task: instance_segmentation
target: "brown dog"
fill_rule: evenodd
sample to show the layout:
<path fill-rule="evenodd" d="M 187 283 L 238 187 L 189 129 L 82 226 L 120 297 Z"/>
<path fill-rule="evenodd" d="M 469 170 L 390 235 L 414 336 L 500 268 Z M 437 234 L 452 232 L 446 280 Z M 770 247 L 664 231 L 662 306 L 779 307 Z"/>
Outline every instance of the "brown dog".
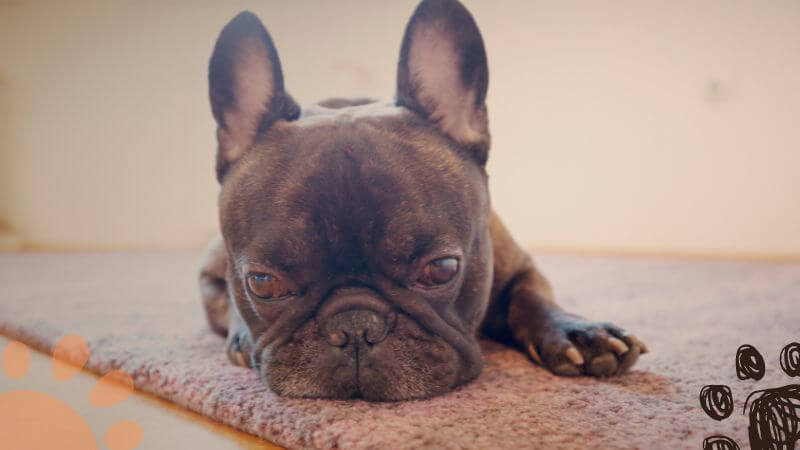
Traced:
<path fill-rule="evenodd" d="M 487 60 L 481 35 L 470 13 L 456 0 L 425 0 L 419 5 L 407 26 L 398 64 L 396 98 L 392 101 L 331 99 L 301 110 L 285 89 L 280 62 L 271 37 L 255 15 L 239 13 L 221 32 L 210 61 L 209 80 L 212 110 L 218 125 L 217 175 L 221 185 L 219 204 L 222 238 L 212 246 L 199 280 L 211 328 L 228 337 L 228 355 L 235 364 L 255 367 L 273 391 L 287 396 L 392 400 L 423 398 L 443 393 L 478 376 L 484 363 L 477 337 L 478 333 L 510 343 L 528 352 L 533 361 L 560 375 L 610 376 L 626 371 L 646 349 L 637 339 L 614 325 L 594 322 L 562 311 L 553 300 L 549 284 L 491 211 L 485 169 L 490 142 L 485 101 L 488 83 Z"/>

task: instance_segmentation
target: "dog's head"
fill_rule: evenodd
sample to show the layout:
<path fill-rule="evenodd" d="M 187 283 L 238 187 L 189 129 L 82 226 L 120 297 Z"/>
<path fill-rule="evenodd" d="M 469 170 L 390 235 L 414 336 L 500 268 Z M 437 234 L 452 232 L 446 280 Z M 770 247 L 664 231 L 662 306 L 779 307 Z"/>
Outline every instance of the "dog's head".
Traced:
<path fill-rule="evenodd" d="M 253 361 L 273 391 L 290 396 L 395 400 L 426 397 L 442 393 L 479 375 L 483 361 L 475 334 L 485 312 L 492 278 L 492 253 L 488 227 L 489 205 L 485 167 L 489 144 L 485 99 L 489 75 L 481 36 L 469 12 L 455 0 L 425 0 L 418 6 L 407 27 L 399 58 L 396 99 L 390 102 L 332 99 L 301 110 L 286 90 L 277 51 L 267 30 L 252 13 L 241 13 L 223 29 L 214 49 L 209 71 L 211 106 L 218 125 L 217 175 L 222 187 L 219 202 L 221 229 L 229 255 L 228 286 L 237 311 L 253 336 Z"/>

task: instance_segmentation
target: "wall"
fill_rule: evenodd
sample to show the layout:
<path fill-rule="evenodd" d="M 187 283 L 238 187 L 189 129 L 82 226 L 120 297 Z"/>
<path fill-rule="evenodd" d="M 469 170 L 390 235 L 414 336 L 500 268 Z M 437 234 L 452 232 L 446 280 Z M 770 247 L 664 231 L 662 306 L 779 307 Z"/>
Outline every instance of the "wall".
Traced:
<path fill-rule="evenodd" d="M 512 1 L 467 1 L 486 40 L 490 66 L 489 108 L 494 147 L 489 161 L 494 204 L 521 242 L 537 247 L 644 252 L 768 255 L 800 255 L 800 1 L 679 1 L 668 2 Z M 240 9 L 253 9 L 269 27 L 281 55 L 289 90 L 303 104 L 331 95 L 391 96 L 401 33 L 415 1 L 164 1 L 0 1 L 0 220 L 9 223 L 26 243 L 44 248 L 168 248 L 201 246 L 216 231 L 216 185 L 213 177 L 214 127 L 207 101 L 206 66 L 217 32 Z"/>

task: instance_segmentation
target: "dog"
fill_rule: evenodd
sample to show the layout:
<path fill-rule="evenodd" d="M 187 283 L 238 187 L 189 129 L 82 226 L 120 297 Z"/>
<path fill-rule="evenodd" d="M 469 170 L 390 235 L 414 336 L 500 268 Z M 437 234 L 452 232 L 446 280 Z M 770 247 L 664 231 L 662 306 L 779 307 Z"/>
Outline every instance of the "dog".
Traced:
<path fill-rule="evenodd" d="M 496 339 L 526 351 L 533 362 L 559 375 L 607 377 L 627 371 L 647 349 L 641 341 L 616 325 L 588 320 L 561 309 L 554 301 L 550 285 L 491 209 L 485 168 L 490 146 L 486 100 L 488 81 L 487 57 L 481 35 L 471 14 L 457 0 L 423 0 L 407 24 L 399 57 L 395 98 L 391 101 L 333 98 L 301 109 L 286 90 L 278 53 L 269 32 L 254 14 L 244 11 L 227 23 L 217 40 L 208 66 L 211 110 L 217 124 L 216 174 L 221 186 L 218 202 L 221 236 L 210 248 L 200 274 L 201 294 L 211 328 L 227 338 L 227 355 L 234 364 L 255 368 L 269 387 L 280 396 L 391 401 L 426 398 L 443 394 L 478 377 L 484 364 L 478 335 Z"/>

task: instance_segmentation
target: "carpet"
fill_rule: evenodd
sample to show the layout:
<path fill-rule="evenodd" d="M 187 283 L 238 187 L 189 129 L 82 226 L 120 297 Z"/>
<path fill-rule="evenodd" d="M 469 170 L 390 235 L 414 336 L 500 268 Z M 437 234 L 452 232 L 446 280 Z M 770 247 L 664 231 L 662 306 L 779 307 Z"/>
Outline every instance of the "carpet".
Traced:
<path fill-rule="evenodd" d="M 361 401 L 298 400 L 278 397 L 261 384 L 252 371 L 231 366 L 224 357 L 223 340 L 207 330 L 195 284 L 199 252 L 167 253 L 37 253 L 0 255 L 0 332 L 46 352 L 65 334 L 77 333 L 87 338 L 92 350 L 87 368 L 100 374 L 119 368 L 131 373 L 137 389 L 150 392 L 239 429 L 291 448 L 620 448 L 701 448 L 705 436 L 723 433 L 747 448 L 747 419 L 741 412 L 748 392 L 792 382 L 778 367 L 779 350 L 791 341 L 800 341 L 800 264 L 688 261 L 647 258 L 618 258 L 541 255 L 536 259 L 554 286 L 558 298 L 567 309 L 597 319 L 612 320 L 634 332 L 648 344 L 651 353 L 644 355 L 629 374 L 606 380 L 556 377 L 530 363 L 526 355 L 488 340 L 483 344 L 488 364 L 477 380 L 447 395 L 425 401 L 373 404 Z M 699 406 L 698 393 L 706 384 L 727 384 L 734 395 L 734 413 L 722 422 L 709 418 Z M 758 348 L 766 361 L 766 375 L 759 381 L 738 381 L 734 364 L 737 347 L 746 343 Z"/>

